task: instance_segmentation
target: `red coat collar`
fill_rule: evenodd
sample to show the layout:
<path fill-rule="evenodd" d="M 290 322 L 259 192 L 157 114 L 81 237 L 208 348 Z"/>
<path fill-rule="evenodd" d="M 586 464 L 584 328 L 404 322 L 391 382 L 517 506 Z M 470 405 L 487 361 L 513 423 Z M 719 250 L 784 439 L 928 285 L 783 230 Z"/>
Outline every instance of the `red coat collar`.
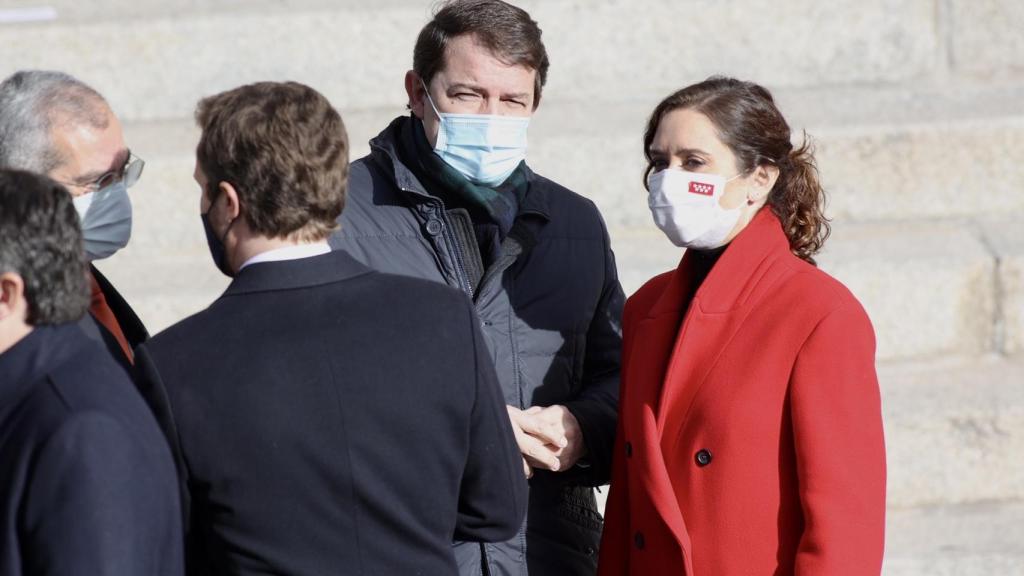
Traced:
<path fill-rule="evenodd" d="M 743 304 L 763 275 L 756 272 L 767 269 L 762 265 L 767 260 L 789 254 L 789 244 L 778 217 L 767 207 L 760 210 L 744 230 L 731 242 L 712 269 L 694 297 L 694 302 L 704 313 L 720 313 L 729 311 Z M 649 310 L 648 317 L 652 318 L 667 314 L 679 315 L 686 306 L 685 296 L 693 280 L 696 254 L 688 250 L 684 255 L 677 269 L 660 297 Z"/>

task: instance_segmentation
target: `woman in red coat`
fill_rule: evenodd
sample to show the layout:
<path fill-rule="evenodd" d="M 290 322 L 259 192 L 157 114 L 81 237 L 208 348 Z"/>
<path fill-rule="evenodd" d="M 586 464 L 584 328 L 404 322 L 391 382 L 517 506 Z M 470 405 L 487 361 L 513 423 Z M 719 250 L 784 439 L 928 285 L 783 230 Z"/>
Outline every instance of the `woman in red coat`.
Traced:
<path fill-rule="evenodd" d="M 687 249 L 677 270 L 652 278 L 626 303 L 619 432 L 600 560 L 599 575 L 782 576 L 879 575 L 883 553 L 885 500 L 885 456 L 872 327 L 861 305 L 843 285 L 815 267 L 813 257 L 828 236 L 823 194 L 809 145 L 792 148 L 789 127 L 764 87 L 731 79 L 713 78 L 670 95 L 654 110 L 645 134 L 649 204 L 656 223 L 674 244 Z"/>

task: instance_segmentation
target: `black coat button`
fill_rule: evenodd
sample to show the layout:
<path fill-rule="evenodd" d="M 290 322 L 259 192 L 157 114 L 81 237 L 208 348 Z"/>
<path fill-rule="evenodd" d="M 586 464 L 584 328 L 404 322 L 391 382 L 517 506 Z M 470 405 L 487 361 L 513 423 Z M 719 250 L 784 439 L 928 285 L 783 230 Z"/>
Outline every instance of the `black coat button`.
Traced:
<path fill-rule="evenodd" d="M 436 236 L 443 230 L 443 225 L 440 219 L 432 218 L 427 221 L 426 226 L 426 232 L 432 236 Z"/>
<path fill-rule="evenodd" d="M 625 452 L 627 457 L 631 457 L 633 452 L 632 446 L 630 442 L 626 442 L 625 445 Z"/>
<path fill-rule="evenodd" d="M 695 460 L 698 466 L 702 467 L 706 466 L 711 463 L 712 459 L 712 455 L 710 451 L 706 449 L 700 449 L 695 455 Z"/>
<path fill-rule="evenodd" d="M 634 543 L 637 549 L 643 550 L 645 546 L 645 540 L 643 535 L 641 532 L 637 531 L 634 536 Z"/>

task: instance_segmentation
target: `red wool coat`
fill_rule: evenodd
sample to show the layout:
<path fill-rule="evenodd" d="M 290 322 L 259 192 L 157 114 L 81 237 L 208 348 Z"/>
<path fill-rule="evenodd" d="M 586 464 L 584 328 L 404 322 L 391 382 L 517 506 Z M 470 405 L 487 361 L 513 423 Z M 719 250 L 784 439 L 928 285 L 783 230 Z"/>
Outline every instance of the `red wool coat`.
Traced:
<path fill-rule="evenodd" d="M 867 315 L 852 294 L 836 280 L 792 255 L 778 219 L 765 208 L 725 251 L 689 303 L 687 297 L 694 272 L 693 255 L 685 255 L 678 269 L 652 279 L 626 302 L 619 428 L 599 566 L 599 576 L 785 576 L 879 575 L 883 556 L 885 500 L 885 456 L 879 392 L 874 366 L 874 333 Z"/>

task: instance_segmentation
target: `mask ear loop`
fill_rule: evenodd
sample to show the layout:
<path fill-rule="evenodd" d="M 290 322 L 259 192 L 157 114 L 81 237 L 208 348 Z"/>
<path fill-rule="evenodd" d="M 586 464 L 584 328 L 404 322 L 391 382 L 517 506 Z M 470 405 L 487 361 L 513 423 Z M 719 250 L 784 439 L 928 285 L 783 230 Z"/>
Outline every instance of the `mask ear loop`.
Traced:
<path fill-rule="evenodd" d="M 238 219 L 238 215 L 230 221 L 228 226 L 223 234 L 219 239 L 222 247 L 230 230 L 234 223 Z M 212 202 L 210 207 L 206 213 L 201 213 L 201 216 L 205 217 L 209 220 L 209 216 L 213 209 L 216 202 L 224 193 L 219 194 L 217 199 Z"/>
<path fill-rule="evenodd" d="M 446 123 L 444 118 L 436 106 L 430 95 L 425 82 L 421 79 L 421 84 L 423 87 L 425 95 L 431 107 L 439 121 L 436 139 L 434 147 L 435 151 L 444 151 L 447 147 L 447 134 L 445 130 Z"/>
<path fill-rule="evenodd" d="M 439 120 L 443 120 L 441 114 L 437 108 L 430 95 L 425 83 L 421 78 L 421 86 L 423 87 L 425 95 L 432 109 Z"/>

